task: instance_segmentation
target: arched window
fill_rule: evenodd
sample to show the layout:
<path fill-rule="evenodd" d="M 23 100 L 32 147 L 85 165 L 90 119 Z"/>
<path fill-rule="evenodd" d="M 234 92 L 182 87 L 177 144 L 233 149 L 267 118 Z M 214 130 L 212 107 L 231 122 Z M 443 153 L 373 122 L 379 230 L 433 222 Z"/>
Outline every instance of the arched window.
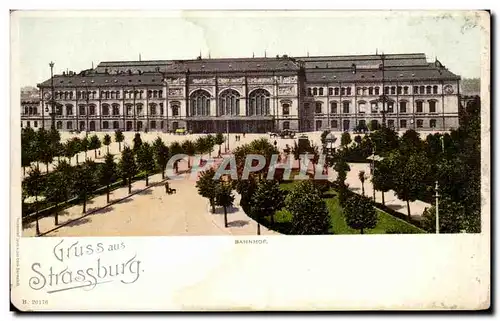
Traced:
<path fill-rule="evenodd" d="M 282 106 L 282 111 L 283 109 L 282 114 L 285 115 L 289 115 L 290 113 L 290 104 L 288 103 L 283 103 Z"/>
<path fill-rule="evenodd" d="M 425 86 L 420 86 L 419 89 L 419 93 L 421 94 L 425 94 Z"/>
<path fill-rule="evenodd" d="M 107 91 L 105 93 L 105 98 L 108 99 L 110 98 L 110 93 L 111 92 Z"/>
<path fill-rule="evenodd" d="M 158 91 L 159 97 L 160 98 L 162 98 L 163 91 L 161 90 Z"/>
<path fill-rule="evenodd" d="M 380 94 L 380 90 L 379 87 L 375 87 L 375 95 L 379 95 Z"/>
<path fill-rule="evenodd" d="M 334 89 L 335 95 L 338 96 L 339 94 L 339 88 L 337 87 L 335 88 Z"/>
<path fill-rule="evenodd" d="M 394 95 L 396 94 L 396 87 L 395 86 L 391 86 L 391 94 Z"/>
<path fill-rule="evenodd" d="M 110 93 L 110 97 L 111 99 L 115 99 L 115 91 L 111 91 Z"/>
<path fill-rule="evenodd" d="M 315 97 L 318 93 L 318 90 L 315 86 L 313 89 L 313 94 Z"/>
<path fill-rule="evenodd" d="M 79 115 L 85 115 L 85 105 L 79 105 Z"/>
<path fill-rule="evenodd" d="M 142 115 L 143 113 L 143 104 L 139 103 L 140 104 L 136 104 L 136 114 L 138 115 Z"/>
<path fill-rule="evenodd" d="M 351 95 L 351 87 L 347 87 L 347 95 Z"/>
<path fill-rule="evenodd" d="M 403 92 L 406 96 L 408 93 L 410 92 L 408 92 L 409 88 L 408 86 L 404 86 L 403 88 Z"/>
<path fill-rule="evenodd" d="M 232 89 L 228 89 L 223 91 L 219 96 L 219 110 L 218 114 L 222 116 L 227 115 L 239 115 L 240 110 L 239 101 L 240 96 L 238 92 Z"/>
<path fill-rule="evenodd" d="M 147 95 L 148 98 L 151 98 L 152 96 L 152 91 L 150 90 L 148 90 Z"/>
<path fill-rule="evenodd" d="M 89 105 L 89 115 L 94 115 L 96 114 L 95 105 Z"/>
<path fill-rule="evenodd" d="M 263 89 L 258 89 L 251 92 L 249 96 L 249 108 L 247 111 L 247 116 L 262 115 L 270 115 L 270 94 L 267 90 Z"/>
<path fill-rule="evenodd" d="M 128 116 L 133 115 L 132 104 L 126 104 L 126 115 Z"/>
<path fill-rule="evenodd" d="M 110 114 L 109 105 L 107 104 L 103 104 L 102 107 L 102 115 L 104 116 L 108 116 Z"/>
<path fill-rule="evenodd" d="M 59 129 L 57 130 L 62 129 L 62 121 L 57 121 L 56 126 L 56 128 Z"/>
<path fill-rule="evenodd" d="M 435 85 L 433 87 L 433 94 L 438 94 L 438 87 L 439 86 Z"/>
<path fill-rule="evenodd" d="M 116 91 L 116 99 L 119 99 L 120 97 L 120 92 L 118 91 Z"/>
<path fill-rule="evenodd" d="M 373 95 L 373 87 L 369 87 L 368 90 L 370 96 Z"/>
<path fill-rule="evenodd" d="M 72 122 L 70 121 L 68 121 L 66 126 L 68 130 L 72 130 L 73 129 Z"/>
<path fill-rule="evenodd" d="M 203 90 L 197 90 L 191 94 L 190 99 L 190 116 L 209 116 L 210 114 L 210 95 L 207 91 Z"/>
<path fill-rule="evenodd" d="M 432 88 L 429 84 L 427 87 L 426 85 L 426 94 L 431 94 L 432 92 L 431 93 Z"/>
<path fill-rule="evenodd" d="M 358 104 L 358 112 L 361 113 L 365 113 L 366 111 L 366 102 L 364 101 L 359 101 Z"/>
<path fill-rule="evenodd" d="M 330 105 L 331 110 L 330 111 L 331 114 L 337 114 L 338 112 L 338 108 L 337 110 L 338 103 L 336 102 L 331 102 Z"/>
<path fill-rule="evenodd" d="M 157 111 L 156 110 L 156 105 L 155 103 L 151 103 L 150 106 L 150 115 L 156 115 Z"/>
<path fill-rule="evenodd" d="M 120 108 L 118 104 L 113 104 L 112 107 L 112 112 L 114 116 L 119 115 L 120 113 Z"/>
<path fill-rule="evenodd" d="M 319 88 L 319 95 L 321 95 L 322 97 L 323 93 L 323 88 L 321 88 L 323 87 Z"/>
<path fill-rule="evenodd" d="M 73 91 L 69 92 L 69 97 L 72 101 L 73 97 L 73 92 L 71 92 Z"/>
<path fill-rule="evenodd" d="M 32 110 L 34 115 L 37 115 L 38 114 L 37 107 L 33 107 Z"/>
<path fill-rule="evenodd" d="M 423 101 L 416 101 L 416 112 L 418 113 L 422 113 L 423 111 Z"/>

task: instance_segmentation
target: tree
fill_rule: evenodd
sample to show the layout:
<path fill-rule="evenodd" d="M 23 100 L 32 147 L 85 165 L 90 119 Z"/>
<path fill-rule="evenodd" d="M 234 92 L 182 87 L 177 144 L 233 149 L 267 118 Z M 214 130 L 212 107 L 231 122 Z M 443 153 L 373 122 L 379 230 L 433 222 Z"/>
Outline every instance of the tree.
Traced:
<path fill-rule="evenodd" d="M 119 145 L 119 152 L 121 152 L 121 142 L 123 142 L 125 138 L 123 132 L 120 130 L 116 130 L 115 133 L 115 143 L 116 141 Z"/>
<path fill-rule="evenodd" d="M 267 216 L 271 216 L 271 224 L 274 225 L 274 216 L 275 212 L 283 207 L 284 203 L 284 193 L 281 189 L 278 182 L 274 180 L 261 180 L 258 184 L 254 194 L 251 200 L 251 209 L 250 213 L 257 218 L 256 220 L 258 224 L 258 235 L 260 235 L 260 219 Z"/>
<path fill-rule="evenodd" d="M 196 186 L 200 195 L 208 199 L 212 208 L 212 213 L 216 213 L 215 212 L 216 190 L 219 183 L 219 181 L 214 179 L 215 173 L 215 169 L 211 168 L 207 170 L 202 172 L 201 171 L 198 181 L 196 182 Z"/>
<path fill-rule="evenodd" d="M 228 227 L 227 214 L 227 207 L 232 206 L 234 201 L 234 196 L 232 193 L 232 188 L 230 183 L 228 182 L 222 182 L 218 184 L 217 183 L 215 194 L 215 204 L 219 206 L 222 206 L 224 211 L 224 223 L 226 228 Z"/>
<path fill-rule="evenodd" d="M 360 233 L 363 234 L 365 229 L 371 229 L 375 227 L 377 223 L 378 217 L 372 202 L 369 198 L 355 194 L 354 194 L 347 200 L 343 209 L 345 220 L 348 226 L 354 229 L 360 230 Z"/>
<path fill-rule="evenodd" d="M 328 234 L 330 227 L 330 215 L 325 203 L 321 198 L 318 191 L 310 181 L 305 180 L 298 183 L 292 191 L 287 196 L 285 200 L 286 209 L 292 214 L 291 231 L 292 234 L 305 235 L 315 235 Z"/>
<path fill-rule="evenodd" d="M 49 145 L 53 156 L 57 156 L 59 162 L 59 158 L 62 153 L 60 140 L 61 140 L 60 134 L 58 130 L 54 128 L 51 128 L 48 132 Z"/>
<path fill-rule="evenodd" d="M 341 136 L 341 146 L 346 147 L 352 142 L 350 135 L 348 132 L 343 132 Z"/>
<path fill-rule="evenodd" d="M 146 186 L 148 186 L 148 178 L 149 174 L 153 171 L 155 166 L 154 157 L 154 153 L 153 149 L 149 143 L 145 142 L 141 146 L 137 152 L 137 161 L 138 167 L 140 170 L 145 172 L 145 176 Z"/>
<path fill-rule="evenodd" d="M 202 155 L 208 152 L 208 148 L 207 141 L 204 137 L 198 137 L 194 143 L 196 151 Z"/>
<path fill-rule="evenodd" d="M 362 142 L 362 137 L 360 135 L 356 135 L 354 138 L 354 140 L 358 147 L 359 146 L 360 146 Z"/>
<path fill-rule="evenodd" d="M 330 130 L 324 130 L 321 135 L 320 138 L 321 143 L 323 147 L 323 149 L 326 145 L 326 138 L 327 136 L 330 132 Z"/>
<path fill-rule="evenodd" d="M 384 159 L 375 163 L 375 167 L 371 181 L 373 185 L 374 190 L 382 191 L 382 204 L 385 205 L 385 193 L 392 189 L 394 186 L 393 178 L 396 170 L 397 170 L 396 165 L 393 158 L 384 158 Z"/>
<path fill-rule="evenodd" d="M 72 173 L 72 169 L 68 162 L 62 160 L 57 166 L 55 170 L 52 174 L 48 176 L 45 193 L 47 200 L 54 202 L 56 207 L 58 207 L 59 203 L 66 202 L 69 198 L 70 192 L 72 187 L 71 183 L 73 180 Z M 54 210 L 54 223 L 57 227 L 58 223 L 58 210 Z"/>
<path fill-rule="evenodd" d="M 399 150 L 404 154 L 419 153 L 424 151 L 424 144 L 420 138 L 420 136 L 418 132 L 417 132 L 413 129 L 408 129 L 401 137 L 399 140 Z"/>
<path fill-rule="evenodd" d="M 90 142 L 88 138 L 82 138 L 80 141 L 80 147 L 83 152 L 84 150 L 85 160 L 87 160 L 87 152 L 89 148 L 89 144 Z"/>
<path fill-rule="evenodd" d="M 154 153 L 154 158 L 157 168 L 161 171 L 162 177 L 163 180 L 165 177 L 165 170 L 168 163 L 169 157 L 169 149 L 163 142 L 159 136 L 155 141 L 153 145 Z"/>
<path fill-rule="evenodd" d="M 103 138 L 103 146 L 104 144 L 107 148 L 107 154 L 109 154 L 109 146 L 111 143 L 111 136 L 108 134 L 106 134 Z"/>
<path fill-rule="evenodd" d="M 213 152 L 213 148 L 215 144 L 215 137 L 213 135 L 209 134 L 205 137 L 206 141 L 207 151 L 209 153 L 209 157 L 211 157 L 211 153 Z"/>
<path fill-rule="evenodd" d="M 465 207 L 458 203 L 452 201 L 448 198 L 439 199 L 439 233 L 459 233 L 466 229 L 467 225 L 466 218 Z M 422 216 L 422 223 L 425 230 L 435 233 L 436 229 L 435 207 L 433 204 L 430 208 L 426 208 Z"/>
<path fill-rule="evenodd" d="M 54 154 L 54 150 L 52 147 L 50 139 L 51 139 L 49 132 L 43 128 L 40 128 L 37 133 L 36 140 L 36 157 L 37 161 L 40 161 L 46 165 L 46 174 L 49 170 L 48 166 L 53 160 Z"/>
<path fill-rule="evenodd" d="M 340 205 L 343 206 L 348 196 L 348 187 L 345 183 L 347 176 L 347 172 L 350 171 L 350 167 L 345 160 L 342 152 L 337 155 L 337 161 L 335 162 L 334 169 L 337 173 L 336 184 L 338 189 L 338 193 L 339 201 Z"/>
<path fill-rule="evenodd" d="M 407 157 L 395 151 L 388 159 L 396 164 L 393 178 L 394 190 L 399 199 L 407 202 L 408 216 L 409 220 L 411 218 L 411 214 L 409 202 L 411 201 L 415 201 L 417 198 L 427 186 L 425 180 L 429 172 L 430 167 L 424 155 L 420 154 L 414 154 Z"/>
<path fill-rule="evenodd" d="M 97 159 L 97 148 L 98 150 L 101 146 L 101 142 L 97 136 L 95 134 L 91 136 L 89 140 L 89 149 L 94 150 L 95 154 L 95 159 Z"/>
<path fill-rule="evenodd" d="M 23 175 L 26 175 L 26 167 L 30 167 L 33 158 L 33 154 L 32 151 L 29 146 L 22 145 L 21 148 L 21 164 L 23 168 Z"/>
<path fill-rule="evenodd" d="M 96 165 L 92 160 L 87 159 L 82 165 L 77 167 L 74 171 L 75 178 L 74 179 L 74 187 L 75 191 L 79 198 L 83 200 L 83 204 L 82 213 L 86 213 L 86 207 L 88 196 L 93 192 L 96 187 L 96 181 L 95 177 Z"/>
<path fill-rule="evenodd" d="M 365 196 L 365 191 L 364 186 L 365 178 L 366 180 L 365 171 L 363 170 L 361 171 L 359 171 L 358 176 L 360 181 L 362 185 L 362 195 Z"/>
<path fill-rule="evenodd" d="M 27 178 L 23 181 L 24 185 L 24 189 L 27 195 L 35 197 L 35 208 L 36 214 L 35 212 L 36 226 L 36 234 L 40 236 L 39 219 L 39 213 L 38 200 L 40 195 L 42 191 L 42 176 L 40 170 L 36 167 L 32 167 L 30 171 Z"/>
<path fill-rule="evenodd" d="M 108 152 L 104 158 L 104 163 L 99 169 L 98 175 L 99 177 L 99 181 L 102 185 L 106 185 L 107 203 L 111 202 L 110 201 L 110 186 L 117 178 L 118 171 L 117 166 L 114 160 L 114 156 Z"/>
<path fill-rule="evenodd" d="M 137 171 L 137 166 L 135 161 L 133 152 L 129 147 L 125 147 L 122 152 L 121 157 L 119 164 L 119 170 L 121 174 L 124 179 L 128 184 L 129 194 L 131 194 L 131 188 L 132 178 L 136 175 Z"/>
<path fill-rule="evenodd" d="M 385 126 L 371 133 L 370 134 L 370 138 L 373 144 L 374 149 L 377 154 L 383 155 L 389 152 L 397 149 L 399 144 L 398 135 L 394 129 Z"/>
<path fill-rule="evenodd" d="M 142 141 L 140 133 L 135 133 L 135 135 L 133 141 L 133 152 L 135 156 L 140 149 L 142 144 Z"/>
<path fill-rule="evenodd" d="M 217 145 L 219 145 L 219 150 L 218 155 L 220 158 L 221 154 L 221 146 L 225 141 L 225 139 L 223 134 L 219 132 L 219 133 L 216 134 L 214 142 Z"/>
<path fill-rule="evenodd" d="M 187 140 L 183 142 L 182 147 L 183 151 L 188 155 L 188 169 L 191 169 L 191 162 L 190 164 L 191 157 L 195 155 L 196 151 L 195 145 L 192 141 L 188 140 Z"/>

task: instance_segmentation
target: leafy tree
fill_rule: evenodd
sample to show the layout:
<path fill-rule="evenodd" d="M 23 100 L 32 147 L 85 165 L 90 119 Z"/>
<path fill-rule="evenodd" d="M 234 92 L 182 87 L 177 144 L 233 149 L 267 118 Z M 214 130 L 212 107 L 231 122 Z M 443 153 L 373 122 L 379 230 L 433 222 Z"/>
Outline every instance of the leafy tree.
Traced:
<path fill-rule="evenodd" d="M 209 134 L 208 134 L 205 139 L 206 139 L 207 152 L 209 153 L 209 157 L 211 157 L 211 153 L 213 152 L 213 148 L 215 145 L 215 137 L 213 135 Z"/>
<path fill-rule="evenodd" d="M 36 234 L 40 236 L 39 219 L 39 214 L 38 199 L 42 191 L 42 176 L 40 170 L 36 167 L 32 167 L 30 171 L 27 178 L 23 181 L 24 185 L 24 189 L 27 195 L 30 196 L 35 197 L 35 208 L 36 212 L 35 216 L 36 222 Z"/>
<path fill-rule="evenodd" d="M 217 145 L 219 145 L 219 150 L 218 155 L 220 158 L 221 152 L 221 146 L 225 141 L 224 135 L 220 132 L 216 134 L 214 142 Z"/>
<path fill-rule="evenodd" d="M 149 143 L 146 142 L 142 144 L 140 148 L 137 152 L 137 161 L 138 167 L 141 171 L 145 171 L 145 174 L 146 186 L 148 186 L 148 177 L 151 172 L 154 171 L 155 164 L 154 159 L 154 153 L 153 149 Z"/>
<path fill-rule="evenodd" d="M 197 153 L 203 154 L 202 155 L 208 152 L 208 147 L 206 138 L 202 137 L 198 137 L 194 143 Z"/>
<path fill-rule="evenodd" d="M 190 161 L 192 156 L 194 156 L 196 152 L 195 144 L 191 141 L 189 140 L 187 140 L 183 142 L 182 147 L 183 151 L 188 155 L 188 168 L 191 169 L 191 163 Z"/>
<path fill-rule="evenodd" d="M 23 175 L 26 175 L 26 167 L 30 167 L 33 159 L 33 155 L 32 151 L 29 146 L 23 146 L 22 144 L 21 149 L 21 164 L 23 168 Z"/>
<path fill-rule="evenodd" d="M 365 183 L 366 175 L 364 170 L 361 170 L 360 172 L 359 170 L 358 177 L 362 185 L 362 195 L 365 196 L 364 181 Z"/>
<path fill-rule="evenodd" d="M 399 147 L 400 151 L 404 154 L 419 153 L 424 151 L 424 144 L 420 138 L 420 136 L 418 132 L 417 132 L 413 129 L 408 129 L 401 137 L 399 140 Z"/>
<path fill-rule="evenodd" d="M 227 212 L 227 207 L 232 206 L 234 201 L 234 196 L 232 193 L 232 188 L 230 183 L 226 182 L 225 183 L 221 183 L 217 184 L 215 194 L 215 204 L 219 206 L 222 206 L 224 211 L 224 223 L 226 228 L 228 227 Z"/>
<path fill-rule="evenodd" d="M 346 162 L 342 153 L 338 153 L 337 160 L 334 166 L 334 169 L 337 173 L 336 184 L 338 189 L 338 193 L 339 201 L 340 205 L 343 206 L 348 196 L 348 187 L 345 183 L 347 176 L 347 172 L 350 171 L 350 167 L 347 162 Z"/>
<path fill-rule="evenodd" d="M 409 220 L 411 216 L 409 201 L 415 201 L 417 198 L 426 188 L 425 180 L 429 172 L 430 167 L 424 155 L 420 154 L 414 154 L 407 157 L 402 155 L 398 152 L 396 152 L 388 159 L 398 165 L 394 168 L 393 184 L 394 182 L 394 190 L 399 199 L 407 202 L 408 216 Z"/>
<path fill-rule="evenodd" d="M 284 203 L 284 193 L 281 189 L 278 182 L 274 180 L 261 180 L 257 185 L 257 187 L 251 201 L 251 214 L 257 218 L 258 228 L 258 235 L 260 235 L 260 219 L 267 216 L 271 216 L 271 224 L 274 225 L 274 216 L 275 212 L 283 207 Z"/>
<path fill-rule="evenodd" d="M 219 184 L 219 180 L 215 180 L 214 178 L 216 171 L 212 168 L 208 169 L 208 170 L 201 172 L 198 181 L 196 182 L 196 186 L 200 195 L 208 199 L 212 208 L 212 213 L 215 213 L 216 196 L 217 186 Z"/>
<path fill-rule="evenodd" d="M 359 146 L 360 146 L 362 142 L 362 137 L 360 135 L 356 135 L 354 138 L 354 140 L 358 147 Z"/>
<path fill-rule="evenodd" d="M 352 142 L 350 135 L 348 132 L 343 132 L 341 136 L 341 146 L 346 147 Z"/>
<path fill-rule="evenodd" d="M 345 220 L 348 226 L 354 229 L 360 230 L 360 233 L 363 234 L 365 229 L 371 229 L 375 227 L 377 223 L 378 218 L 372 201 L 368 198 L 354 194 L 347 200 L 343 209 Z"/>
<path fill-rule="evenodd" d="M 87 160 L 87 150 L 88 152 L 90 142 L 88 138 L 86 137 L 87 138 L 82 138 L 80 141 L 80 147 L 83 152 L 84 150 L 85 160 Z"/>
<path fill-rule="evenodd" d="M 122 152 L 121 157 L 121 159 L 119 163 L 119 170 L 121 174 L 124 179 L 128 184 L 129 194 L 131 194 L 131 188 L 132 178 L 136 175 L 137 171 L 137 166 L 135 161 L 133 152 L 129 147 L 125 147 Z"/>
<path fill-rule="evenodd" d="M 89 140 L 89 149 L 94 150 L 95 154 L 95 159 L 97 159 L 97 148 L 98 150 L 101 146 L 101 142 L 97 136 L 95 134 L 91 136 Z"/>
<path fill-rule="evenodd" d="M 318 191 L 310 181 L 306 180 L 298 183 L 294 188 L 287 196 L 285 200 L 286 209 L 292 214 L 291 231 L 292 234 L 304 235 L 327 234 L 331 225 L 330 220 L 330 215 L 325 203 L 321 198 Z"/>
<path fill-rule="evenodd" d="M 439 233 L 460 233 L 467 228 L 465 208 L 461 204 L 454 202 L 447 198 L 439 199 Z M 425 230 L 435 233 L 436 231 L 436 226 L 435 207 L 433 204 L 430 208 L 426 208 L 422 216 L 422 223 Z"/>
<path fill-rule="evenodd" d="M 177 141 L 173 141 L 175 142 L 172 142 L 169 148 L 170 153 L 170 157 L 172 157 L 179 154 L 183 154 L 184 152 L 181 145 Z M 178 165 L 177 167 L 178 162 L 178 161 L 174 163 L 175 172 L 178 173 Z M 198 152 L 201 152 L 198 150 L 197 148 Z"/>
<path fill-rule="evenodd" d="M 93 161 L 87 159 L 81 166 L 77 167 L 74 171 L 75 178 L 74 179 L 74 185 L 75 191 L 79 198 L 83 200 L 83 204 L 82 213 L 86 213 L 86 206 L 89 195 L 92 193 L 97 186 L 95 177 L 96 165 Z"/>
<path fill-rule="evenodd" d="M 398 135 L 392 128 L 386 126 L 379 129 L 371 133 L 370 134 L 370 138 L 373 144 L 374 149 L 375 153 L 380 155 L 384 155 L 389 152 L 397 149 L 399 144 Z"/>
<path fill-rule="evenodd" d="M 109 146 L 111 143 L 111 136 L 108 134 L 106 134 L 103 138 L 103 146 L 104 144 L 107 148 L 107 152 L 109 155 Z"/>
<path fill-rule="evenodd" d="M 98 175 L 100 184 L 106 185 L 107 203 L 111 202 L 110 201 L 110 185 L 117 179 L 118 173 L 117 165 L 114 160 L 114 156 L 108 152 L 104 158 L 104 163 L 99 169 Z"/>
<path fill-rule="evenodd" d="M 123 132 L 120 130 L 116 130 L 115 133 L 115 143 L 116 141 L 119 145 L 119 152 L 121 152 L 121 142 L 123 142 L 125 138 Z"/>
<path fill-rule="evenodd" d="M 140 149 L 143 142 L 142 141 L 140 133 L 135 133 L 135 135 L 133 141 L 133 152 L 135 156 Z"/>
<path fill-rule="evenodd" d="M 53 127 L 48 131 L 48 136 L 50 148 L 53 156 L 57 156 L 59 162 L 59 157 L 60 157 L 62 153 L 61 148 L 61 143 L 60 141 L 61 139 L 59 131 Z"/>
<path fill-rule="evenodd" d="M 46 174 L 49 171 L 48 166 L 53 160 L 54 154 L 54 149 L 52 148 L 51 141 L 50 133 L 46 130 L 44 128 L 40 128 L 37 133 L 36 138 L 36 150 L 35 148 L 36 155 L 36 159 L 46 165 Z"/>
<path fill-rule="evenodd" d="M 71 182 L 73 181 L 72 172 L 72 168 L 69 163 L 63 160 L 57 166 L 55 170 L 52 174 L 48 176 L 45 193 L 47 200 L 54 202 L 56 204 L 56 208 L 60 203 L 67 201 L 71 192 Z M 58 209 L 54 213 L 54 223 L 57 227 L 58 223 Z"/>
<path fill-rule="evenodd" d="M 395 163 L 394 158 L 384 158 L 383 160 L 375 163 L 375 167 L 371 181 L 373 185 L 374 190 L 382 191 L 382 204 L 385 205 L 385 193 L 392 189 L 394 186 L 393 178 L 395 173 L 397 169 L 397 163 Z"/>
<path fill-rule="evenodd" d="M 323 147 L 326 145 L 326 138 L 327 136 L 330 132 L 330 130 L 324 130 L 321 135 L 320 138 L 321 143 Z"/>

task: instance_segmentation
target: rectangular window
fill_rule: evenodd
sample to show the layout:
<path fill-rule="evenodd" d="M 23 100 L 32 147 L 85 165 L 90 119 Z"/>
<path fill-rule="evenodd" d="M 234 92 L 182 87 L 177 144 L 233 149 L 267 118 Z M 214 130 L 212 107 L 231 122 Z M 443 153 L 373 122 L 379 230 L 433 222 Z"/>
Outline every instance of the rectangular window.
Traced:
<path fill-rule="evenodd" d="M 407 95 L 408 94 L 408 90 L 409 90 L 408 86 L 404 86 L 403 91 L 404 89 L 404 94 Z"/>
<path fill-rule="evenodd" d="M 339 88 L 335 88 L 334 91 L 335 91 L 335 95 L 338 96 L 339 94 Z"/>
<path fill-rule="evenodd" d="M 400 113 L 406 113 L 407 103 L 403 101 L 401 102 L 400 103 Z"/>
<path fill-rule="evenodd" d="M 394 95 L 396 94 L 396 88 L 397 87 L 393 86 L 391 88 L 391 94 Z"/>
<path fill-rule="evenodd" d="M 422 113 L 423 111 L 423 102 L 421 101 L 417 101 L 416 104 L 416 112 L 418 113 Z"/>
<path fill-rule="evenodd" d="M 351 94 L 351 87 L 347 87 L 347 95 L 350 96 Z"/>
<path fill-rule="evenodd" d="M 331 88 L 328 88 L 328 95 L 331 95 L 329 96 L 333 95 L 333 88 L 329 87 Z"/>
<path fill-rule="evenodd" d="M 436 128 L 436 123 L 437 123 L 436 119 L 431 119 L 430 122 L 430 127 L 432 128 Z"/>
<path fill-rule="evenodd" d="M 346 95 L 346 89 L 347 88 L 343 87 L 341 89 L 341 95 L 344 96 Z"/>
<path fill-rule="evenodd" d="M 375 95 L 379 95 L 380 93 L 379 87 L 375 87 Z"/>
<path fill-rule="evenodd" d="M 363 102 L 364 103 L 359 103 L 358 106 L 358 112 L 361 113 L 365 113 L 365 103 Z"/>
<path fill-rule="evenodd" d="M 400 95 L 402 94 L 402 88 L 403 87 L 399 86 L 397 88 L 397 94 Z"/>
<path fill-rule="evenodd" d="M 152 129 L 156 129 L 156 121 L 151 121 L 151 127 Z"/>
<path fill-rule="evenodd" d="M 405 119 L 401 119 L 403 120 L 400 120 L 400 128 L 406 128 L 407 126 L 407 121 Z"/>
<path fill-rule="evenodd" d="M 384 90 L 385 94 L 388 95 L 389 93 L 390 88 L 389 87 L 385 87 Z"/>
<path fill-rule="evenodd" d="M 336 120 L 331 120 L 331 127 L 334 128 L 338 128 L 338 121 Z"/>
<path fill-rule="evenodd" d="M 369 87 L 368 89 L 369 95 L 373 95 L 373 87 Z"/>
<path fill-rule="evenodd" d="M 373 102 L 371 104 L 371 113 L 376 113 L 378 112 L 378 108 L 377 103 Z"/>
<path fill-rule="evenodd" d="M 362 88 L 361 87 L 357 87 L 357 95 L 360 95 L 358 96 L 362 95 Z"/>
<path fill-rule="evenodd" d="M 337 109 L 337 102 L 331 102 L 331 114 L 337 114 L 338 110 Z"/>
<path fill-rule="evenodd" d="M 321 130 L 322 125 L 322 121 L 321 120 L 317 120 L 316 123 L 316 130 Z"/>
<path fill-rule="evenodd" d="M 35 128 L 38 127 L 38 122 L 36 121 L 34 121 L 34 126 Z"/>
<path fill-rule="evenodd" d="M 32 126 L 30 124 L 30 120 L 29 122 L 28 120 L 26 126 L 28 127 Z"/>
<path fill-rule="evenodd" d="M 417 86 L 413 86 L 413 92 L 414 94 L 418 94 L 419 92 L 419 87 Z"/>
<path fill-rule="evenodd" d="M 422 128 L 423 126 L 423 120 L 422 119 L 418 119 L 417 122 L 417 128 Z"/>
<path fill-rule="evenodd" d="M 429 101 L 429 112 L 431 113 L 435 113 L 436 111 L 436 101 Z"/>
<path fill-rule="evenodd" d="M 315 108 L 316 106 L 315 111 L 316 113 L 321 114 L 322 112 L 322 104 L 320 102 L 316 102 Z"/>
<path fill-rule="evenodd" d="M 393 119 L 389 119 L 391 120 L 388 120 L 388 126 L 389 128 L 393 128 L 395 127 L 394 125 L 395 123 Z"/>
<path fill-rule="evenodd" d="M 348 102 L 343 102 L 343 113 L 348 113 L 346 114 L 350 113 L 350 105 L 349 107 L 350 103 Z"/>

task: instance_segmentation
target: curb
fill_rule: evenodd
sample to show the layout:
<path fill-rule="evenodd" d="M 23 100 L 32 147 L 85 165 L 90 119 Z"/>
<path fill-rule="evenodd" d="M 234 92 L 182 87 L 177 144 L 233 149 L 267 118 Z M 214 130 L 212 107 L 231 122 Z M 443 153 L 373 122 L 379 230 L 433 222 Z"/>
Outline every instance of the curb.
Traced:
<path fill-rule="evenodd" d="M 149 186 L 134 192 L 122 198 L 113 201 L 100 208 L 98 208 L 86 213 L 80 217 L 76 218 L 77 219 L 70 220 L 64 223 L 59 225 L 54 228 L 42 233 L 40 233 L 40 235 L 34 237 L 39 237 L 44 236 L 65 226 L 73 222 L 77 221 L 90 215 L 96 212 L 106 208 L 110 206 L 120 202 L 133 196 L 151 188 L 159 185 L 163 183 L 169 179 L 167 178 L 155 183 L 149 184 Z"/>

